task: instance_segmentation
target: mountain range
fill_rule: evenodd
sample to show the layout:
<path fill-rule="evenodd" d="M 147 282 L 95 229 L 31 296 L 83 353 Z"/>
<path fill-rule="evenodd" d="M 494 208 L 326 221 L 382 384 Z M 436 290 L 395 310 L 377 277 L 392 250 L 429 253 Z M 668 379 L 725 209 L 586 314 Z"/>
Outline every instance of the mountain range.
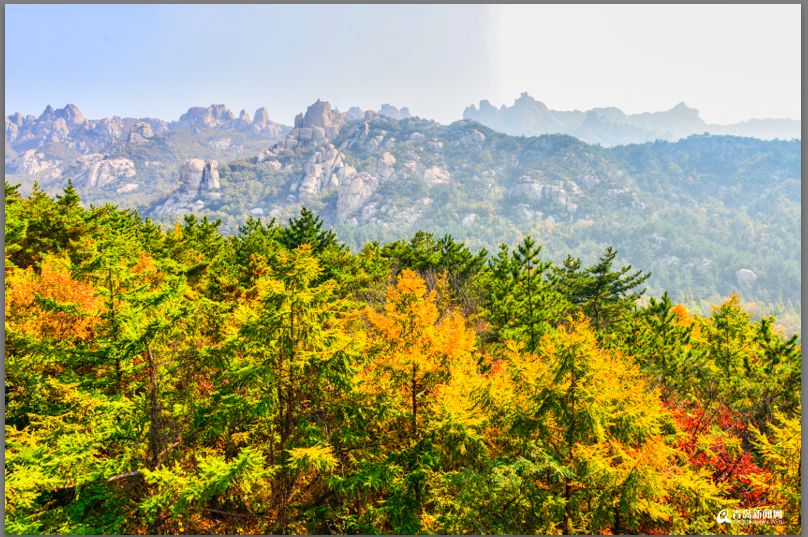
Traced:
<path fill-rule="evenodd" d="M 543 254 L 558 261 L 568 254 L 591 260 L 608 245 L 616 246 L 623 259 L 654 274 L 647 284 L 652 292 L 670 291 L 675 299 L 701 307 L 739 289 L 746 300 L 784 319 L 798 315 L 800 296 L 800 141 L 766 140 L 738 136 L 699 134 L 680 139 L 611 146 L 588 143 L 568 134 L 510 136 L 468 118 L 448 125 L 410 115 L 409 110 L 387 105 L 377 112 L 352 108 L 343 113 L 319 99 L 288 126 L 272 121 L 266 109 L 235 114 L 222 105 L 191 108 L 176 121 L 126 118 L 86 119 L 77 107 L 48 108 L 38 117 L 16 114 L 6 117 L 6 180 L 30 192 L 35 181 L 46 191 L 58 194 L 70 178 L 86 203 L 115 203 L 168 225 L 192 213 L 222 220 L 223 231 L 233 233 L 250 217 L 283 220 L 297 214 L 302 205 L 314 209 L 348 246 L 359 248 L 368 241 L 408 239 L 419 229 L 451 234 L 475 248 L 496 249 L 501 242 L 514 243 L 530 233 L 544 245 Z M 629 117 L 637 124 L 664 125 L 666 117 L 699 117 L 679 107 L 670 112 Z M 685 134 L 684 122 L 669 121 L 667 131 Z M 496 113 L 510 118 L 523 104 Z"/>
<path fill-rule="evenodd" d="M 660 140 L 675 141 L 693 134 L 735 135 L 765 139 L 791 139 L 800 138 L 801 121 L 790 119 L 753 119 L 729 125 L 708 124 L 700 116 L 699 111 L 681 102 L 667 111 L 627 114 L 615 107 L 596 108 L 586 111 L 562 111 L 552 110 L 526 93 L 522 93 L 512 106 L 495 107 L 487 100 L 480 101 L 479 106 L 471 105 L 465 109 L 463 117 L 480 123 L 500 132 L 514 135 L 535 136 L 546 134 L 568 134 L 589 143 L 611 146 Z"/>

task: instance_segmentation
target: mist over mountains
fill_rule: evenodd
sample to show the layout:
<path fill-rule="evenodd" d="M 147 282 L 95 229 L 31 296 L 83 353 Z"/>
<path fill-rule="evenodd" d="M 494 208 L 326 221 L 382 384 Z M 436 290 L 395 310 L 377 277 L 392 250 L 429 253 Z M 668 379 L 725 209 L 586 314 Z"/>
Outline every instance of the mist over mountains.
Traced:
<path fill-rule="evenodd" d="M 503 105 L 499 109 L 486 100 L 466 108 L 463 117 L 480 123 L 500 132 L 514 135 L 535 136 L 546 134 L 568 134 L 589 143 L 611 146 L 660 140 L 675 141 L 693 134 L 735 135 L 765 139 L 779 139 L 788 140 L 800 137 L 800 121 L 791 119 L 753 119 L 729 125 L 707 124 L 700 116 L 699 111 L 681 102 L 667 111 L 627 114 L 615 107 L 596 108 L 586 111 L 562 111 L 552 110 L 526 93 L 522 93 L 511 106 Z"/>
<path fill-rule="evenodd" d="M 275 122 L 266 108 L 235 114 L 223 105 L 191 108 L 175 122 L 149 118 L 85 118 L 78 107 L 48 108 L 38 117 L 15 114 L 6 117 L 6 179 L 30 193 L 35 181 L 48 193 L 58 193 L 71 180 L 86 203 L 111 203 L 133 209 L 167 226 L 190 214 L 221 220 L 223 232 L 234 233 L 250 217 L 283 221 L 306 206 L 316 211 L 354 249 L 370 241 L 409 240 L 417 230 L 451 234 L 474 248 L 496 249 L 501 242 L 514 243 L 530 233 L 544 245 L 544 255 L 559 261 L 569 254 L 591 260 L 608 245 L 616 246 L 623 260 L 654 273 L 647 285 L 652 292 L 671 291 L 675 299 L 707 307 L 736 289 L 763 311 L 777 313 L 782 320 L 799 313 L 800 265 L 800 142 L 721 135 L 689 134 L 704 126 L 695 110 L 679 105 L 671 111 L 627 116 L 615 108 L 588 112 L 553 112 L 525 95 L 513 107 L 475 109 L 480 120 L 465 119 L 448 125 L 413 116 L 408 109 L 385 105 L 378 111 L 351 108 L 343 113 L 320 99 L 298 115 L 291 126 Z M 483 125 L 487 121 L 501 129 L 548 130 L 554 134 L 514 136 Z M 732 128 L 776 132 L 776 123 L 751 121 Z M 622 145 L 617 141 L 653 136 L 653 142 Z M 669 133 L 673 141 L 665 141 L 659 132 Z"/>

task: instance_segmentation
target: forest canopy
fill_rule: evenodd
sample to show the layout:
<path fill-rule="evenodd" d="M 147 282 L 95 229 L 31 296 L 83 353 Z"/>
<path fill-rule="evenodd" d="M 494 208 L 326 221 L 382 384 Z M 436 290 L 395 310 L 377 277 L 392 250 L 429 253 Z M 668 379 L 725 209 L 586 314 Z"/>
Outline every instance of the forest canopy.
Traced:
<path fill-rule="evenodd" d="M 531 236 L 493 252 L 471 250 L 462 242 L 420 231 L 410 239 L 387 243 L 369 242 L 355 254 L 308 209 L 284 224 L 250 218 L 231 236 L 222 235 L 219 222 L 189 215 L 168 230 L 114 205 L 83 207 L 72 185 L 53 198 L 36 187 L 27 198 L 6 182 L 5 215 L 6 531 L 12 534 L 284 533 L 289 534 L 581 534 L 800 533 L 800 347 L 798 336 L 784 337 L 773 318 L 753 319 L 735 294 L 701 317 L 664 295 L 645 297 L 643 285 L 649 273 L 619 262 L 619 253 L 608 247 L 589 267 L 572 256 L 559 265 L 543 258 L 542 245 Z M 727 525 L 716 518 L 723 508 L 730 514 L 774 509 L 783 516 L 769 524 Z"/>

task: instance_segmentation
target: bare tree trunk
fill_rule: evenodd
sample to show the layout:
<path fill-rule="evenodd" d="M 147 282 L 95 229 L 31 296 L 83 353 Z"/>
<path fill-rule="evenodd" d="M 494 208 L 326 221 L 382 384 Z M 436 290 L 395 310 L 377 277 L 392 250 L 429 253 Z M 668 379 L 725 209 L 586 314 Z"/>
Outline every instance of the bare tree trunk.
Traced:
<path fill-rule="evenodd" d="M 569 479 L 565 477 L 565 487 L 564 494 L 565 502 L 563 522 L 563 535 L 570 535 L 570 525 L 569 508 L 570 488 L 569 483 Z"/>
<path fill-rule="evenodd" d="M 113 289 L 112 270 L 108 269 L 107 285 L 110 293 L 110 318 L 113 344 L 118 342 L 118 325 L 116 317 L 116 303 L 115 290 Z M 116 353 L 115 363 L 116 377 L 116 390 L 120 392 L 122 381 L 122 369 L 120 356 Z"/>
<path fill-rule="evenodd" d="M 150 466 L 152 470 L 157 468 L 160 449 L 159 448 L 159 433 L 158 429 L 159 413 L 157 378 L 157 365 L 147 340 L 144 340 L 147 353 L 150 397 L 150 419 L 149 450 L 151 455 Z"/>
<path fill-rule="evenodd" d="M 411 399 L 412 421 L 412 438 L 415 439 L 417 435 L 417 403 L 416 399 L 417 393 L 416 370 L 416 366 L 413 362 L 412 368 L 411 391 Z"/>
<path fill-rule="evenodd" d="M 280 474 L 279 491 L 280 495 L 279 502 L 279 517 L 280 533 L 286 534 L 288 530 L 288 505 L 291 494 L 292 483 L 289 469 L 285 464 L 285 454 L 293 426 L 293 402 L 294 392 L 293 363 L 296 351 L 295 346 L 295 310 L 293 304 L 290 308 L 289 330 L 290 346 L 289 355 L 285 361 L 281 363 L 280 371 L 279 394 L 283 394 L 279 399 L 279 407 L 281 414 L 281 442 L 279 456 L 284 463 Z M 281 388 L 285 383 L 285 391 Z M 284 383 L 284 372 L 286 378 Z"/>
<path fill-rule="evenodd" d="M 149 468 L 153 470 L 158 466 L 160 450 L 159 447 L 159 411 L 157 377 L 157 365 L 148 341 L 144 338 L 144 342 L 147 358 L 150 390 L 150 418 L 149 447 L 150 455 Z M 150 534 L 159 534 L 161 526 L 161 521 L 162 515 L 158 512 L 156 520 L 148 525 Z"/>

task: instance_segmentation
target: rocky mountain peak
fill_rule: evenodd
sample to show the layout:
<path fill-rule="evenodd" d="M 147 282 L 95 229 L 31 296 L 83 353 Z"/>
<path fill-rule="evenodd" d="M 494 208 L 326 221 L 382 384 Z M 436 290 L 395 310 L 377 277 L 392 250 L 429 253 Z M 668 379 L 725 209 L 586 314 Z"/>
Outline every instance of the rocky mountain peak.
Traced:
<path fill-rule="evenodd" d="M 301 141 L 316 141 L 326 139 L 332 139 L 336 137 L 340 129 L 347 121 L 347 116 L 331 106 L 329 102 L 318 99 L 315 103 L 308 107 L 305 114 L 298 114 L 295 118 L 295 127 L 289 135 Z"/>
<path fill-rule="evenodd" d="M 513 108 L 526 110 L 546 112 L 550 109 L 545 104 L 535 99 L 526 92 L 522 92 L 519 98 L 515 100 Z"/>
<path fill-rule="evenodd" d="M 265 107 L 259 107 L 255 112 L 253 120 L 255 125 L 263 128 L 270 123 L 269 113 Z"/>
<path fill-rule="evenodd" d="M 317 101 L 308 107 L 305 115 L 299 113 L 295 120 L 295 128 L 304 128 L 319 127 L 324 128 L 331 127 L 335 127 L 339 128 L 345 121 L 344 115 L 337 110 L 333 109 L 329 102 L 318 99 Z"/>
<path fill-rule="evenodd" d="M 360 108 L 356 106 L 352 106 L 347 110 L 346 115 L 349 120 L 360 120 L 364 119 L 365 115 L 364 111 Z"/>
<path fill-rule="evenodd" d="M 47 105 L 42 114 L 34 120 L 41 123 L 47 123 L 56 121 L 62 119 L 67 126 L 74 126 L 84 124 L 87 120 L 77 106 L 73 104 L 69 104 L 64 107 L 56 110 L 52 105 Z M 15 116 L 21 116 L 18 112 Z M 19 126 L 23 125 L 21 121 Z"/>
<path fill-rule="evenodd" d="M 235 115 L 223 104 L 216 104 L 206 107 L 192 107 L 178 119 L 181 124 L 186 124 L 191 126 L 213 128 L 224 126 L 235 119 Z"/>
<path fill-rule="evenodd" d="M 41 115 L 39 116 L 38 120 L 41 121 L 45 121 L 52 120 L 53 118 L 54 112 L 54 108 L 49 104 L 48 104 Z"/>
<path fill-rule="evenodd" d="M 497 108 L 492 105 L 489 100 L 481 100 L 479 104 L 479 108 L 480 112 L 486 113 L 489 112 L 496 112 Z"/>
<path fill-rule="evenodd" d="M 7 124 L 8 123 L 10 123 L 20 127 L 23 125 L 24 119 L 21 113 L 18 112 L 6 117 Z"/>
<path fill-rule="evenodd" d="M 400 109 L 392 105 L 386 103 L 381 106 L 379 113 L 380 115 L 392 118 L 397 120 L 406 119 L 411 117 L 410 111 L 407 107 L 403 107 Z"/>
<path fill-rule="evenodd" d="M 65 119 L 66 123 L 71 126 L 84 124 L 87 120 L 77 106 L 73 104 L 67 104 L 64 108 L 56 110 L 53 114 L 56 118 L 61 118 Z"/>

